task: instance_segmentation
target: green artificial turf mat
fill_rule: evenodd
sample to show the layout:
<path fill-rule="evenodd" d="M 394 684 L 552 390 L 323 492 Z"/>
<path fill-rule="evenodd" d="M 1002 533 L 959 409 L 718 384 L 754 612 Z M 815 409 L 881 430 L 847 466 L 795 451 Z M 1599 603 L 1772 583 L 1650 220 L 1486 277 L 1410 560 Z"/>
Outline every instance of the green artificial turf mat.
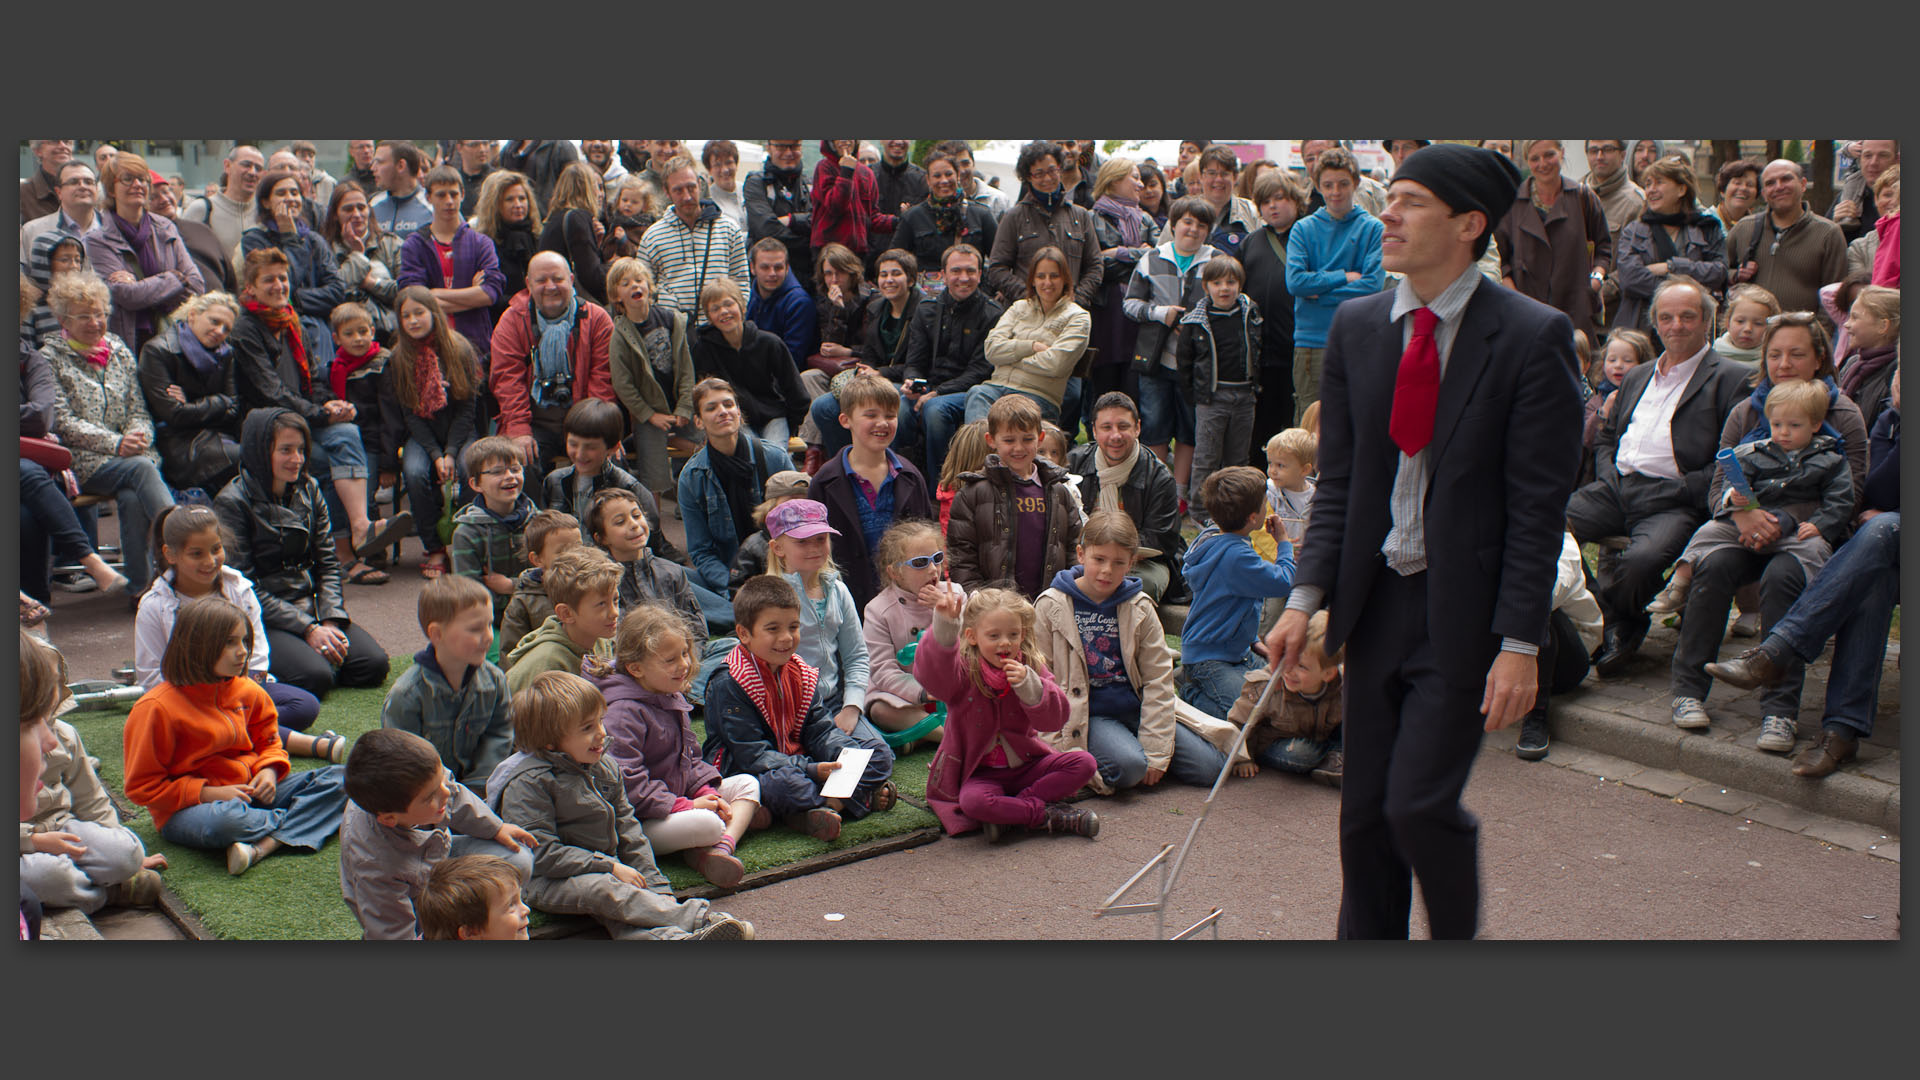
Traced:
<path fill-rule="evenodd" d="M 170 864 L 161 876 L 168 887 L 213 935 L 228 939 L 359 939 L 362 931 L 342 898 L 339 881 L 339 844 L 333 838 L 315 854 L 285 852 L 266 858 L 238 879 L 226 873 L 225 853 L 181 847 L 161 838 L 150 817 L 123 794 L 125 710 L 70 712 L 63 717 L 80 732 L 88 753 L 98 759 L 100 776 L 126 813 L 124 822 L 141 837 L 149 852 L 165 854 Z M 939 824 L 927 810 L 902 800 L 891 811 L 846 824 L 840 837 L 829 844 L 779 826 L 749 834 L 736 853 L 750 874 Z M 351 740 L 378 727 L 386 690 L 412 662 L 411 655 L 394 656 L 388 683 L 383 687 L 335 690 L 323 701 L 315 732 L 331 729 Z M 904 795 L 923 800 L 930 750 L 896 763 L 896 781 Z M 661 857 L 660 868 L 678 892 L 708 884 L 677 854 Z M 318 759 L 294 757 L 295 770 L 322 767 Z M 704 736 L 703 726 L 696 722 L 696 735 Z M 536 912 L 535 925 L 545 920 Z"/>

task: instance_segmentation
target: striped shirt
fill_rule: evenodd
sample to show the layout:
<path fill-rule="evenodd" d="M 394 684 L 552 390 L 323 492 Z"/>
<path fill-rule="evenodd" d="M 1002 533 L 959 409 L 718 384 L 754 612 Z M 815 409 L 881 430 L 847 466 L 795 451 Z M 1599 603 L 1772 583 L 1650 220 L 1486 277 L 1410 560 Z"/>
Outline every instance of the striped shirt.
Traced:
<path fill-rule="evenodd" d="M 724 215 L 688 227 L 676 211 L 670 210 L 644 232 L 639 245 L 639 254 L 653 273 L 658 295 L 666 304 L 691 315 L 697 327 L 708 322 L 697 301 L 704 284 L 725 274 L 744 286 L 749 281 L 745 233 Z"/>
<path fill-rule="evenodd" d="M 1430 480 L 1430 444 L 1411 457 L 1401 452 L 1390 502 L 1392 525 L 1380 550 L 1390 568 L 1404 577 L 1427 570 L 1424 524 L 1424 500 Z M 1465 309 L 1483 277 L 1477 265 L 1462 272 L 1431 304 L 1423 304 L 1405 277 L 1398 282 L 1389 320 L 1401 324 L 1403 353 L 1413 335 L 1413 321 L 1406 317 L 1422 306 L 1430 307 L 1438 318 L 1434 335 L 1443 381 L 1452 345 L 1459 331 Z M 1290 595 L 1287 608 L 1311 613 L 1319 609 L 1325 596 L 1323 589 L 1299 584 Z M 1537 656 L 1538 644 L 1504 637 L 1501 649 Z"/>

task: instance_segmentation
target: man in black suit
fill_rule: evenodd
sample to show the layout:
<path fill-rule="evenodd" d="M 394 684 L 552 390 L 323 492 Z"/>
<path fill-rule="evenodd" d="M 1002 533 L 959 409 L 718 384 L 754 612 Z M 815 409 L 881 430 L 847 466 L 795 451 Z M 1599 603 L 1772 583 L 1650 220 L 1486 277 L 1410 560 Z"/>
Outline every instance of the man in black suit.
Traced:
<path fill-rule="evenodd" d="M 1601 676 L 1619 674 L 1641 645 L 1652 621 L 1645 609 L 1661 586 L 1661 575 L 1677 558 L 1696 529 L 1707 520 L 1707 497 L 1723 425 L 1732 407 L 1748 394 L 1751 369 L 1717 355 L 1708 344 L 1715 325 L 1715 303 L 1709 291 L 1690 278 L 1674 274 L 1656 289 L 1652 302 L 1655 327 L 1667 350 L 1654 362 L 1631 370 L 1612 399 L 1596 444 L 1596 479 L 1573 493 L 1565 516 L 1577 540 L 1584 543 L 1624 534 L 1631 542 L 1594 589 L 1605 620 L 1602 646 L 1593 659 Z"/>
<path fill-rule="evenodd" d="M 1325 602 L 1331 607 L 1326 648 L 1346 647 L 1345 762 L 1340 831 L 1344 889 L 1337 933 L 1343 938 L 1407 938 L 1413 877 L 1419 875 L 1433 938 L 1471 938 L 1479 925 L 1477 821 L 1458 801 L 1484 732 L 1516 723 L 1533 706 L 1567 501 L 1579 467 L 1581 407 L 1569 320 L 1556 310 L 1483 280 L 1475 264 L 1488 245 L 1490 228 L 1516 191 L 1520 172 L 1500 154 L 1442 143 L 1409 154 L 1394 177 L 1384 213 L 1383 266 L 1404 276 L 1396 291 L 1341 304 L 1329 331 L 1323 376 L 1318 483 L 1309 530 L 1287 609 L 1266 641 L 1271 664 L 1281 671 L 1301 660 L 1308 617 Z"/>

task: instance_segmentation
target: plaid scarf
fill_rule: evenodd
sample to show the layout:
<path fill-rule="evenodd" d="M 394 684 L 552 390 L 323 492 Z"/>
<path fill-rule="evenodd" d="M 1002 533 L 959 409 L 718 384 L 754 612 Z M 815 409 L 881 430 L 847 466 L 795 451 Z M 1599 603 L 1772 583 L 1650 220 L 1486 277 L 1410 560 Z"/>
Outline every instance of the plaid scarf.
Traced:
<path fill-rule="evenodd" d="M 430 341 L 417 341 L 414 374 L 416 398 L 415 414 L 430 420 L 448 404 L 446 386 L 438 356 Z"/>
<path fill-rule="evenodd" d="M 303 393 L 311 386 L 311 373 L 298 316 L 291 306 L 271 307 L 252 300 L 244 300 L 243 306 L 261 320 L 276 335 L 285 334 L 290 340 L 293 355 L 302 377 L 301 389 Z"/>
<path fill-rule="evenodd" d="M 818 682 L 818 672 L 795 654 L 777 672 L 753 654 L 743 645 L 738 645 L 726 657 L 728 672 L 747 694 L 761 714 L 774 736 L 775 746 L 782 753 L 792 755 L 801 753 L 800 734 Z"/>

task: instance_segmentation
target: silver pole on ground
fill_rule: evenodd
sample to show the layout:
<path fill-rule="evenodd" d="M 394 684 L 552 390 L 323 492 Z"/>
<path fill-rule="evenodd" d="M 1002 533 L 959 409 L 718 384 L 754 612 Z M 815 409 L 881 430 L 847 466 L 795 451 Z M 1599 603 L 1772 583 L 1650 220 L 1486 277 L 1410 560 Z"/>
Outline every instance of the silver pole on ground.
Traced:
<path fill-rule="evenodd" d="M 1095 909 L 1093 917 L 1153 912 L 1156 920 L 1155 935 L 1157 940 L 1165 937 L 1164 917 L 1168 898 L 1178 881 L 1180 872 L 1219 791 L 1233 768 L 1234 760 L 1246 741 L 1253 717 L 1261 715 L 1270 696 L 1282 680 L 1272 677 L 1249 715 L 1249 723 L 1240 727 L 1221 770 L 1204 801 L 1200 812 L 1191 825 L 1184 840 L 1177 848 L 1172 844 L 1165 845 L 1110 896 Z M 1162 869 L 1155 900 L 1122 905 L 1117 902 L 1137 886 L 1156 865 Z M 1211 928 L 1214 939 L 1219 935 L 1218 920 L 1222 912 L 1217 906 L 1202 920 L 1167 940 L 1185 940 L 1203 928 Z M 1174 856 L 1170 865 L 1166 860 L 1171 852 Z"/>

